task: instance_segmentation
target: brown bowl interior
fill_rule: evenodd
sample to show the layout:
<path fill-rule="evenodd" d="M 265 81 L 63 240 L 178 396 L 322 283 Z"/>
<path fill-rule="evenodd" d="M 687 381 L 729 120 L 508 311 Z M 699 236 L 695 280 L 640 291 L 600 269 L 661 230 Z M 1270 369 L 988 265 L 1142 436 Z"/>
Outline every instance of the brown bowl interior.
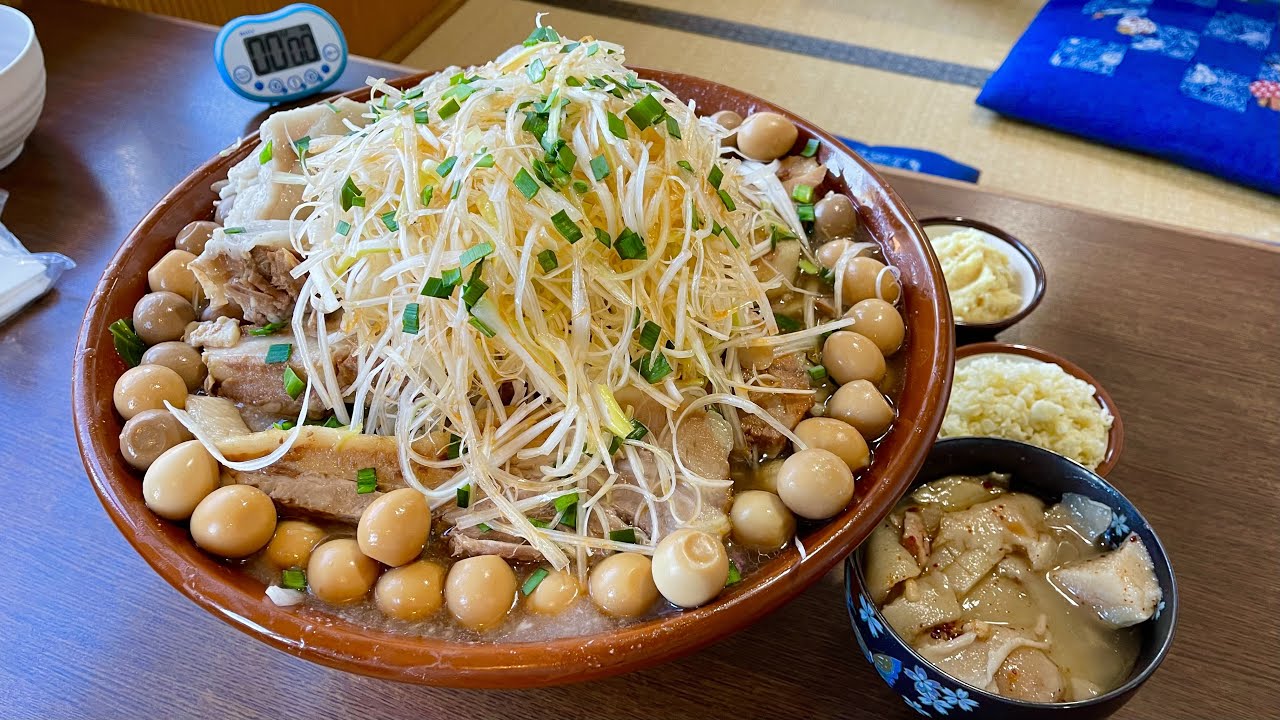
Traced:
<path fill-rule="evenodd" d="M 1057 364 L 1069 374 L 1086 382 L 1094 387 L 1096 400 L 1113 416 L 1113 423 L 1109 431 L 1107 447 L 1103 459 L 1094 472 L 1105 477 L 1117 464 L 1124 445 L 1124 432 L 1123 423 L 1116 403 L 1104 387 L 1091 375 L 1081 367 L 1069 360 L 1046 350 L 1026 345 L 998 342 L 981 342 L 962 346 L 956 350 L 955 355 L 957 361 L 967 357 L 986 354 L 1010 354 L 1019 355 Z"/>
<path fill-rule="evenodd" d="M 205 609 L 252 636 L 299 657 L 361 674 L 425 684 L 470 687 L 528 687 L 588 680 L 646 667 L 693 651 L 751 623 L 811 585 L 857 547 L 907 488 L 935 439 L 949 393 L 954 351 L 951 314 L 940 270 L 921 231 L 903 203 L 874 171 L 825 132 L 766 101 L 721 85 L 679 74 L 638 69 L 641 76 L 663 83 L 707 112 L 730 108 L 744 115 L 766 109 L 790 116 L 801 130 L 800 145 L 813 136 L 823 143 L 819 157 L 833 170 L 833 188 L 851 195 L 861 207 L 862 219 L 891 262 L 901 269 L 909 340 L 899 420 L 879 446 L 874 464 L 860 481 L 857 500 L 843 513 L 802 536 L 806 557 L 788 549 L 706 606 L 596 635 L 536 643 L 505 644 L 463 643 L 373 631 L 315 609 L 275 607 L 259 581 L 197 549 L 183 525 L 163 521 L 147 510 L 140 495 L 140 477 L 122 461 L 117 441 L 123 423 L 113 409 L 113 385 L 125 368 L 113 348 L 107 326 L 116 319 L 130 316 L 134 302 L 146 292 L 146 270 L 171 247 L 174 236 L 189 221 L 211 217 L 215 195 L 208 187 L 256 145 L 254 136 L 196 170 L 162 200 L 129 235 L 107 267 L 90 302 L 81 330 L 73 374 L 73 406 L 76 430 L 87 473 L 107 512 L 125 537 L 161 576 Z M 417 74 L 394 83 L 405 88 L 426 76 Z M 365 90 L 347 94 L 357 100 L 368 99 Z"/>

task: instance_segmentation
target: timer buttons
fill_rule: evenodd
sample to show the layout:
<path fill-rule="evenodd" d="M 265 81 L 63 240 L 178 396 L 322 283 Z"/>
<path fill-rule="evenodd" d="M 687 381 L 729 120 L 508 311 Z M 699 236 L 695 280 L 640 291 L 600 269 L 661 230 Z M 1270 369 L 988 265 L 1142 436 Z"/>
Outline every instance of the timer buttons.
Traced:
<path fill-rule="evenodd" d="M 247 84 L 252 78 L 252 74 L 250 70 L 247 66 L 242 65 L 237 67 L 233 70 L 232 75 L 236 82 L 240 84 Z"/>
<path fill-rule="evenodd" d="M 305 72 L 304 77 L 305 81 L 312 84 L 319 83 L 322 79 L 319 73 L 313 69 L 309 69 Z"/>
<path fill-rule="evenodd" d="M 278 79 L 272 79 L 269 83 L 268 88 L 271 92 L 282 94 L 285 92 L 285 85 Z"/>
<path fill-rule="evenodd" d="M 323 57 L 330 62 L 336 61 L 340 56 L 340 51 L 337 45 L 329 43 L 322 48 Z"/>
<path fill-rule="evenodd" d="M 288 86 L 292 89 L 297 90 L 302 88 L 302 83 L 301 78 L 297 75 L 291 75 L 287 80 Z"/>

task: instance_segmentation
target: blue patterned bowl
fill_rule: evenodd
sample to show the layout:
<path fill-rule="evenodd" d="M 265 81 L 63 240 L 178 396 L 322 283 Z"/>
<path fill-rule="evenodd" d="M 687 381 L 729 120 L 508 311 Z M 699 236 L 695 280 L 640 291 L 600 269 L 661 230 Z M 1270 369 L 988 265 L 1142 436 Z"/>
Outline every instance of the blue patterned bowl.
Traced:
<path fill-rule="evenodd" d="M 979 475 L 994 472 L 1011 474 L 1011 488 L 1055 503 L 1066 492 L 1078 493 L 1111 507 L 1115 520 L 1103 540 L 1116 544 L 1132 531 L 1140 537 L 1151 556 L 1164 598 L 1155 617 L 1142 625 L 1142 645 L 1135 667 L 1128 680 L 1116 689 L 1087 701 L 1049 704 L 1012 700 L 962 683 L 935 669 L 892 631 L 865 590 L 862 548 L 846 560 L 846 595 L 849 614 L 860 650 L 894 692 L 900 694 L 908 706 L 925 716 L 991 717 L 1032 720 L 1052 711 L 1056 717 L 1105 718 L 1119 709 L 1155 671 L 1171 647 L 1178 606 L 1176 585 L 1166 553 L 1148 523 L 1119 491 L 1093 472 L 1064 457 L 1024 443 L 996 438 L 957 438 L 938 441 L 911 488 L 948 475 Z"/>

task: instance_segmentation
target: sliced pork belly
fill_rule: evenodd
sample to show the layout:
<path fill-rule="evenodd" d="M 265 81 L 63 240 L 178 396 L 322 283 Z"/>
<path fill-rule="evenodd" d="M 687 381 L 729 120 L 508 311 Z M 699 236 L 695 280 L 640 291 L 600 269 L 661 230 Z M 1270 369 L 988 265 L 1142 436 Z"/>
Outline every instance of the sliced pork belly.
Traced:
<path fill-rule="evenodd" d="M 815 189 L 826 179 L 827 168 L 815 159 L 798 156 L 789 156 L 781 160 L 776 174 L 789 195 L 791 195 L 796 187 L 802 184 Z"/>
<path fill-rule="evenodd" d="M 302 398 L 292 399 L 285 391 L 282 377 L 285 367 L 290 367 L 305 382 L 307 378 L 306 370 L 295 353 L 287 363 L 268 364 L 264 361 L 269 348 L 275 344 L 296 344 L 291 333 L 281 333 L 264 337 L 246 336 L 233 348 L 205 348 L 203 359 L 209 370 L 206 388 L 210 393 L 231 400 L 244 410 L 251 426 L 263 429 L 278 417 L 295 417 L 300 412 Z M 355 360 L 351 355 L 352 342 L 334 335 L 331 349 L 334 354 L 338 384 L 342 388 L 348 388 L 356 376 Z M 309 415 L 316 419 L 327 413 L 314 390 Z"/>
<path fill-rule="evenodd" d="M 1078 601 L 1092 607 L 1102 620 L 1116 627 L 1127 627 L 1146 621 L 1154 615 L 1162 598 L 1162 592 L 1155 574 L 1152 560 L 1141 540 L 1131 533 L 1116 549 L 1096 557 L 1067 564 L 1050 572 L 1049 579 Z"/>
<path fill-rule="evenodd" d="M 240 231 L 228 235 L 223 228 L 216 229 L 204 250 L 189 266 L 213 306 L 233 304 L 241 308 L 245 322 L 260 324 L 286 321 L 291 317 L 303 280 L 291 276 L 290 272 L 300 261 L 294 253 L 289 237 L 289 222 L 282 220 L 247 222 Z"/>
<path fill-rule="evenodd" d="M 756 392 L 749 397 L 789 429 L 793 429 L 803 419 L 814 404 L 813 393 L 795 394 L 766 393 Z M 807 370 L 809 364 L 803 353 L 792 353 L 775 358 L 769 366 L 761 371 L 773 377 L 773 386 L 777 387 L 810 391 L 811 385 Z M 741 428 L 748 442 L 758 455 L 775 456 L 786 447 L 786 438 L 754 415 L 740 413 Z"/>

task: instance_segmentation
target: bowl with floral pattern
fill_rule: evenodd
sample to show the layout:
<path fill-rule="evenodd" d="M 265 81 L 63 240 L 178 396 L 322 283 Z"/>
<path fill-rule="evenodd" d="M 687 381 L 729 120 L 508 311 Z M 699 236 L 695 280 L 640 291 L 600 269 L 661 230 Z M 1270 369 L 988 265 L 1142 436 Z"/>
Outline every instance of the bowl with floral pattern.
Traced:
<path fill-rule="evenodd" d="M 847 559 L 845 578 L 847 607 L 860 651 L 889 687 L 903 698 L 906 704 L 923 716 L 1026 719 L 1041 718 L 1051 712 L 1056 717 L 1089 719 L 1108 717 L 1128 701 L 1163 661 L 1171 646 L 1178 609 L 1177 588 L 1168 558 L 1152 528 L 1129 500 L 1099 475 L 1066 458 L 1032 445 L 1004 439 L 967 437 L 938 441 L 911 488 L 951 475 L 1009 474 L 1011 491 L 1033 494 L 1048 503 L 1058 502 L 1064 493 L 1077 493 L 1112 509 L 1111 522 L 1100 541 L 1112 549 L 1132 534 L 1142 541 L 1152 560 L 1163 597 L 1154 616 L 1139 626 L 1142 641 L 1135 665 L 1126 680 L 1117 687 L 1087 700 L 1056 703 L 1036 703 L 1013 699 L 959 681 L 943 673 L 911 648 L 889 625 L 865 589 L 864 560 L 865 545 Z"/>

